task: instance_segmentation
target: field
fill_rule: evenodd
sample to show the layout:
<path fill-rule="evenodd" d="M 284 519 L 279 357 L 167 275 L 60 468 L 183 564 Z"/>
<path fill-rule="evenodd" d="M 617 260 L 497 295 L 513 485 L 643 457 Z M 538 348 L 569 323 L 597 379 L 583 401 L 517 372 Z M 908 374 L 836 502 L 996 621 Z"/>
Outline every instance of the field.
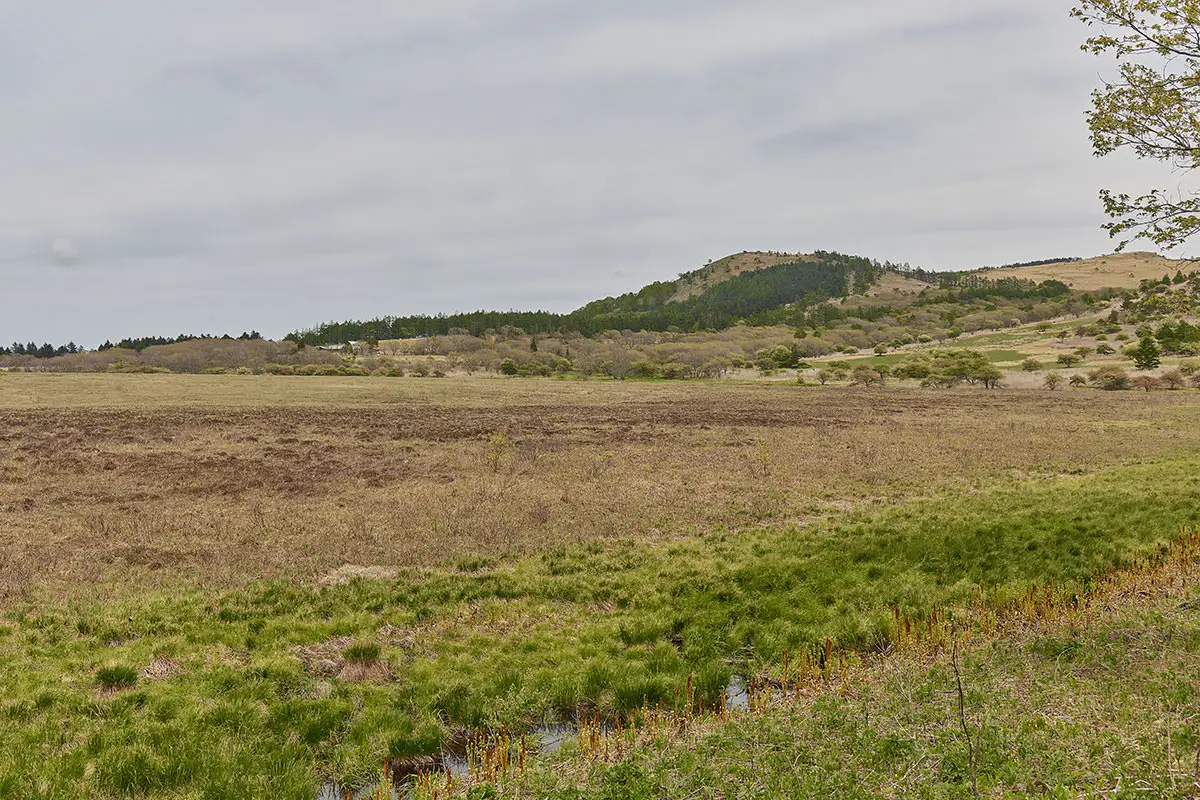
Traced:
<path fill-rule="evenodd" d="M 1195 262 L 1169 259 L 1155 253 L 1145 252 L 1128 252 L 1100 256 L 1075 262 L 992 270 L 985 270 L 981 274 L 992 279 L 1011 277 L 1037 281 L 1052 279 L 1062 281 L 1072 288 L 1081 291 L 1094 291 L 1111 287 L 1136 288 L 1142 280 L 1157 280 L 1165 275 L 1173 275 L 1180 269 L 1189 272 L 1195 269 Z"/>
<path fill-rule="evenodd" d="M 468 729 L 521 731 L 584 714 L 623 719 L 644 706 L 676 706 L 686 686 L 713 708 L 734 679 L 776 669 L 784 654 L 886 651 L 899 613 L 916 619 L 987 596 L 1004 604 L 1043 584 L 1074 592 L 1098 573 L 1155 552 L 1200 520 L 1200 406 L 1196 393 L 822 387 L 766 384 L 467 378 L 441 380 L 248 376 L 0 374 L 0 380 L 0 785 L 0 797 L 315 797 L 321 783 L 364 784 L 386 757 L 410 764 Z"/>

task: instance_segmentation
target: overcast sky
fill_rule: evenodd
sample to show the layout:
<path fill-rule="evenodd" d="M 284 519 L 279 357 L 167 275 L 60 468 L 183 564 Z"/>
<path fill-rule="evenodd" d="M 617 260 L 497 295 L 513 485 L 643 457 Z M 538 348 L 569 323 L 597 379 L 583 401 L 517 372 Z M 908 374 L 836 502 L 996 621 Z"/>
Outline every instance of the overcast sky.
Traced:
<path fill-rule="evenodd" d="M 0 338 L 96 344 L 111 336 L 259 330 L 272 337 L 325 320 L 491 308 L 573 309 L 588 300 L 637 288 L 736 251 L 830 249 L 940 269 L 1103 252 L 1110 249 L 1097 196 L 1100 186 L 1140 191 L 1173 180 L 1160 166 L 1091 156 L 1083 112 L 1106 64 L 1077 50 L 1086 30 L 1067 16 L 1070 0 L 604 0 L 205 0 L 5 0 L 0 17 Z"/>

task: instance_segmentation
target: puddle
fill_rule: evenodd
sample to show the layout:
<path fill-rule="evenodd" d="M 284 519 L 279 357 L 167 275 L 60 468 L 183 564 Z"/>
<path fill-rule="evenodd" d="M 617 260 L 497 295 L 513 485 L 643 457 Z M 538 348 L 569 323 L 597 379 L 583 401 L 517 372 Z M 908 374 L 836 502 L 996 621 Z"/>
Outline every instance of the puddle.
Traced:
<path fill-rule="evenodd" d="M 729 683 L 725 690 L 725 707 L 730 711 L 748 711 L 750 707 L 750 701 L 751 699 L 749 689 L 745 680 L 739 677 L 735 676 Z"/>
<path fill-rule="evenodd" d="M 577 739 L 579 732 L 577 725 L 569 723 L 535 728 L 531 733 L 529 738 L 536 742 L 536 751 L 542 754 L 553 754 L 559 752 L 566 742 Z"/>
<path fill-rule="evenodd" d="M 456 779 L 470 775 L 470 763 L 467 756 L 468 743 L 465 739 L 448 743 L 447 748 L 437 755 L 426 759 L 400 760 L 393 762 L 391 770 L 392 787 L 389 794 L 384 795 L 377 784 L 357 789 L 348 789 L 333 783 L 324 784 L 317 796 L 317 800 L 382 800 L 385 796 L 392 800 L 406 800 L 412 796 L 411 785 L 413 780 L 423 775 L 449 774 Z M 565 745 L 578 741 L 581 729 L 577 723 L 570 722 L 534 727 L 523 738 L 531 755 L 553 755 L 559 753 Z M 724 708 L 730 712 L 745 712 L 750 710 L 753 698 L 749 686 L 743 678 L 735 676 L 725 689 Z M 590 729 L 601 735 L 611 733 L 611 725 L 602 723 Z"/>
<path fill-rule="evenodd" d="M 400 760 L 393 762 L 391 775 L 393 783 L 388 797 L 392 800 L 405 800 L 411 797 L 411 782 L 423 775 L 449 774 L 455 778 L 465 777 L 470 774 L 470 763 L 466 754 L 467 742 L 453 742 L 449 749 L 432 758 L 413 760 Z M 530 754 L 548 755 L 558 753 L 566 743 L 577 740 L 580 728 L 574 723 L 562 723 L 553 725 L 535 727 L 524 737 Z M 349 789 L 333 783 L 325 783 L 317 796 L 317 800 L 381 800 L 380 786 L 376 784 L 357 789 Z M 606 733 L 609 727 L 603 726 L 601 730 Z"/>

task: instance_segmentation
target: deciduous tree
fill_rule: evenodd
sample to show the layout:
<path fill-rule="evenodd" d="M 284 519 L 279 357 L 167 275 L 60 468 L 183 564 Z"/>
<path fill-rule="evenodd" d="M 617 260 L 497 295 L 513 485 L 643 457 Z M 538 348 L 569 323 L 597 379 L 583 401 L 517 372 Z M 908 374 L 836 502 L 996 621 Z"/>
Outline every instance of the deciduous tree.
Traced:
<path fill-rule="evenodd" d="M 1200 165 L 1200 3 L 1195 0 L 1081 0 L 1070 14 L 1088 25 L 1093 32 L 1082 48 L 1091 54 L 1115 56 L 1119 61 L 1116 74 L 1094 93 L 1088 119 L 1094 153 L 1102 157 L 1126 148 L 1140 157 L 1166 162 L 1179 171 L 1188 172 Z M 1136 239 L 1146 239 L 1167 248 L 1179 245 L 1200 229 L 1200 196 L 1159 189 L 1137 196 L 1104 189 L 1100 196 L 1110 220 L 1104 227 L 1112 237 L 1119 239 L 1118 251 Z"/>

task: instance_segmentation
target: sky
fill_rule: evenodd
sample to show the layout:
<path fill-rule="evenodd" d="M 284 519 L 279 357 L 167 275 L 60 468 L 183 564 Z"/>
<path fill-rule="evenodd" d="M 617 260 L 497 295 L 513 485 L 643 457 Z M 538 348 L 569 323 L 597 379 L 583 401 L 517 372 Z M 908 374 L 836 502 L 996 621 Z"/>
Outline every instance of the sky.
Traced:
<path fill-rule="evenodd" d="M 1071 2 L 1047 0 L 604 0 L 214 0 L 168 3 L 157 0 L 4 0 L 0 25 L 0 341 L 98 342 L 130 336 L 259 331 L 273 337 L 323 321 L 489 308 L 569 311 L 592 299 L 627 292 L 741 250 L 834 250 L 938 270 L 1110 251 L 1097 191 L 1102 187 L 1139 192 L 1177 180 L 1160 164 L 1091 156 L 1085 117 L 1089 96 L 1111 65 L 1078 50 L 1087 30 L 1067 16 Z"/>

